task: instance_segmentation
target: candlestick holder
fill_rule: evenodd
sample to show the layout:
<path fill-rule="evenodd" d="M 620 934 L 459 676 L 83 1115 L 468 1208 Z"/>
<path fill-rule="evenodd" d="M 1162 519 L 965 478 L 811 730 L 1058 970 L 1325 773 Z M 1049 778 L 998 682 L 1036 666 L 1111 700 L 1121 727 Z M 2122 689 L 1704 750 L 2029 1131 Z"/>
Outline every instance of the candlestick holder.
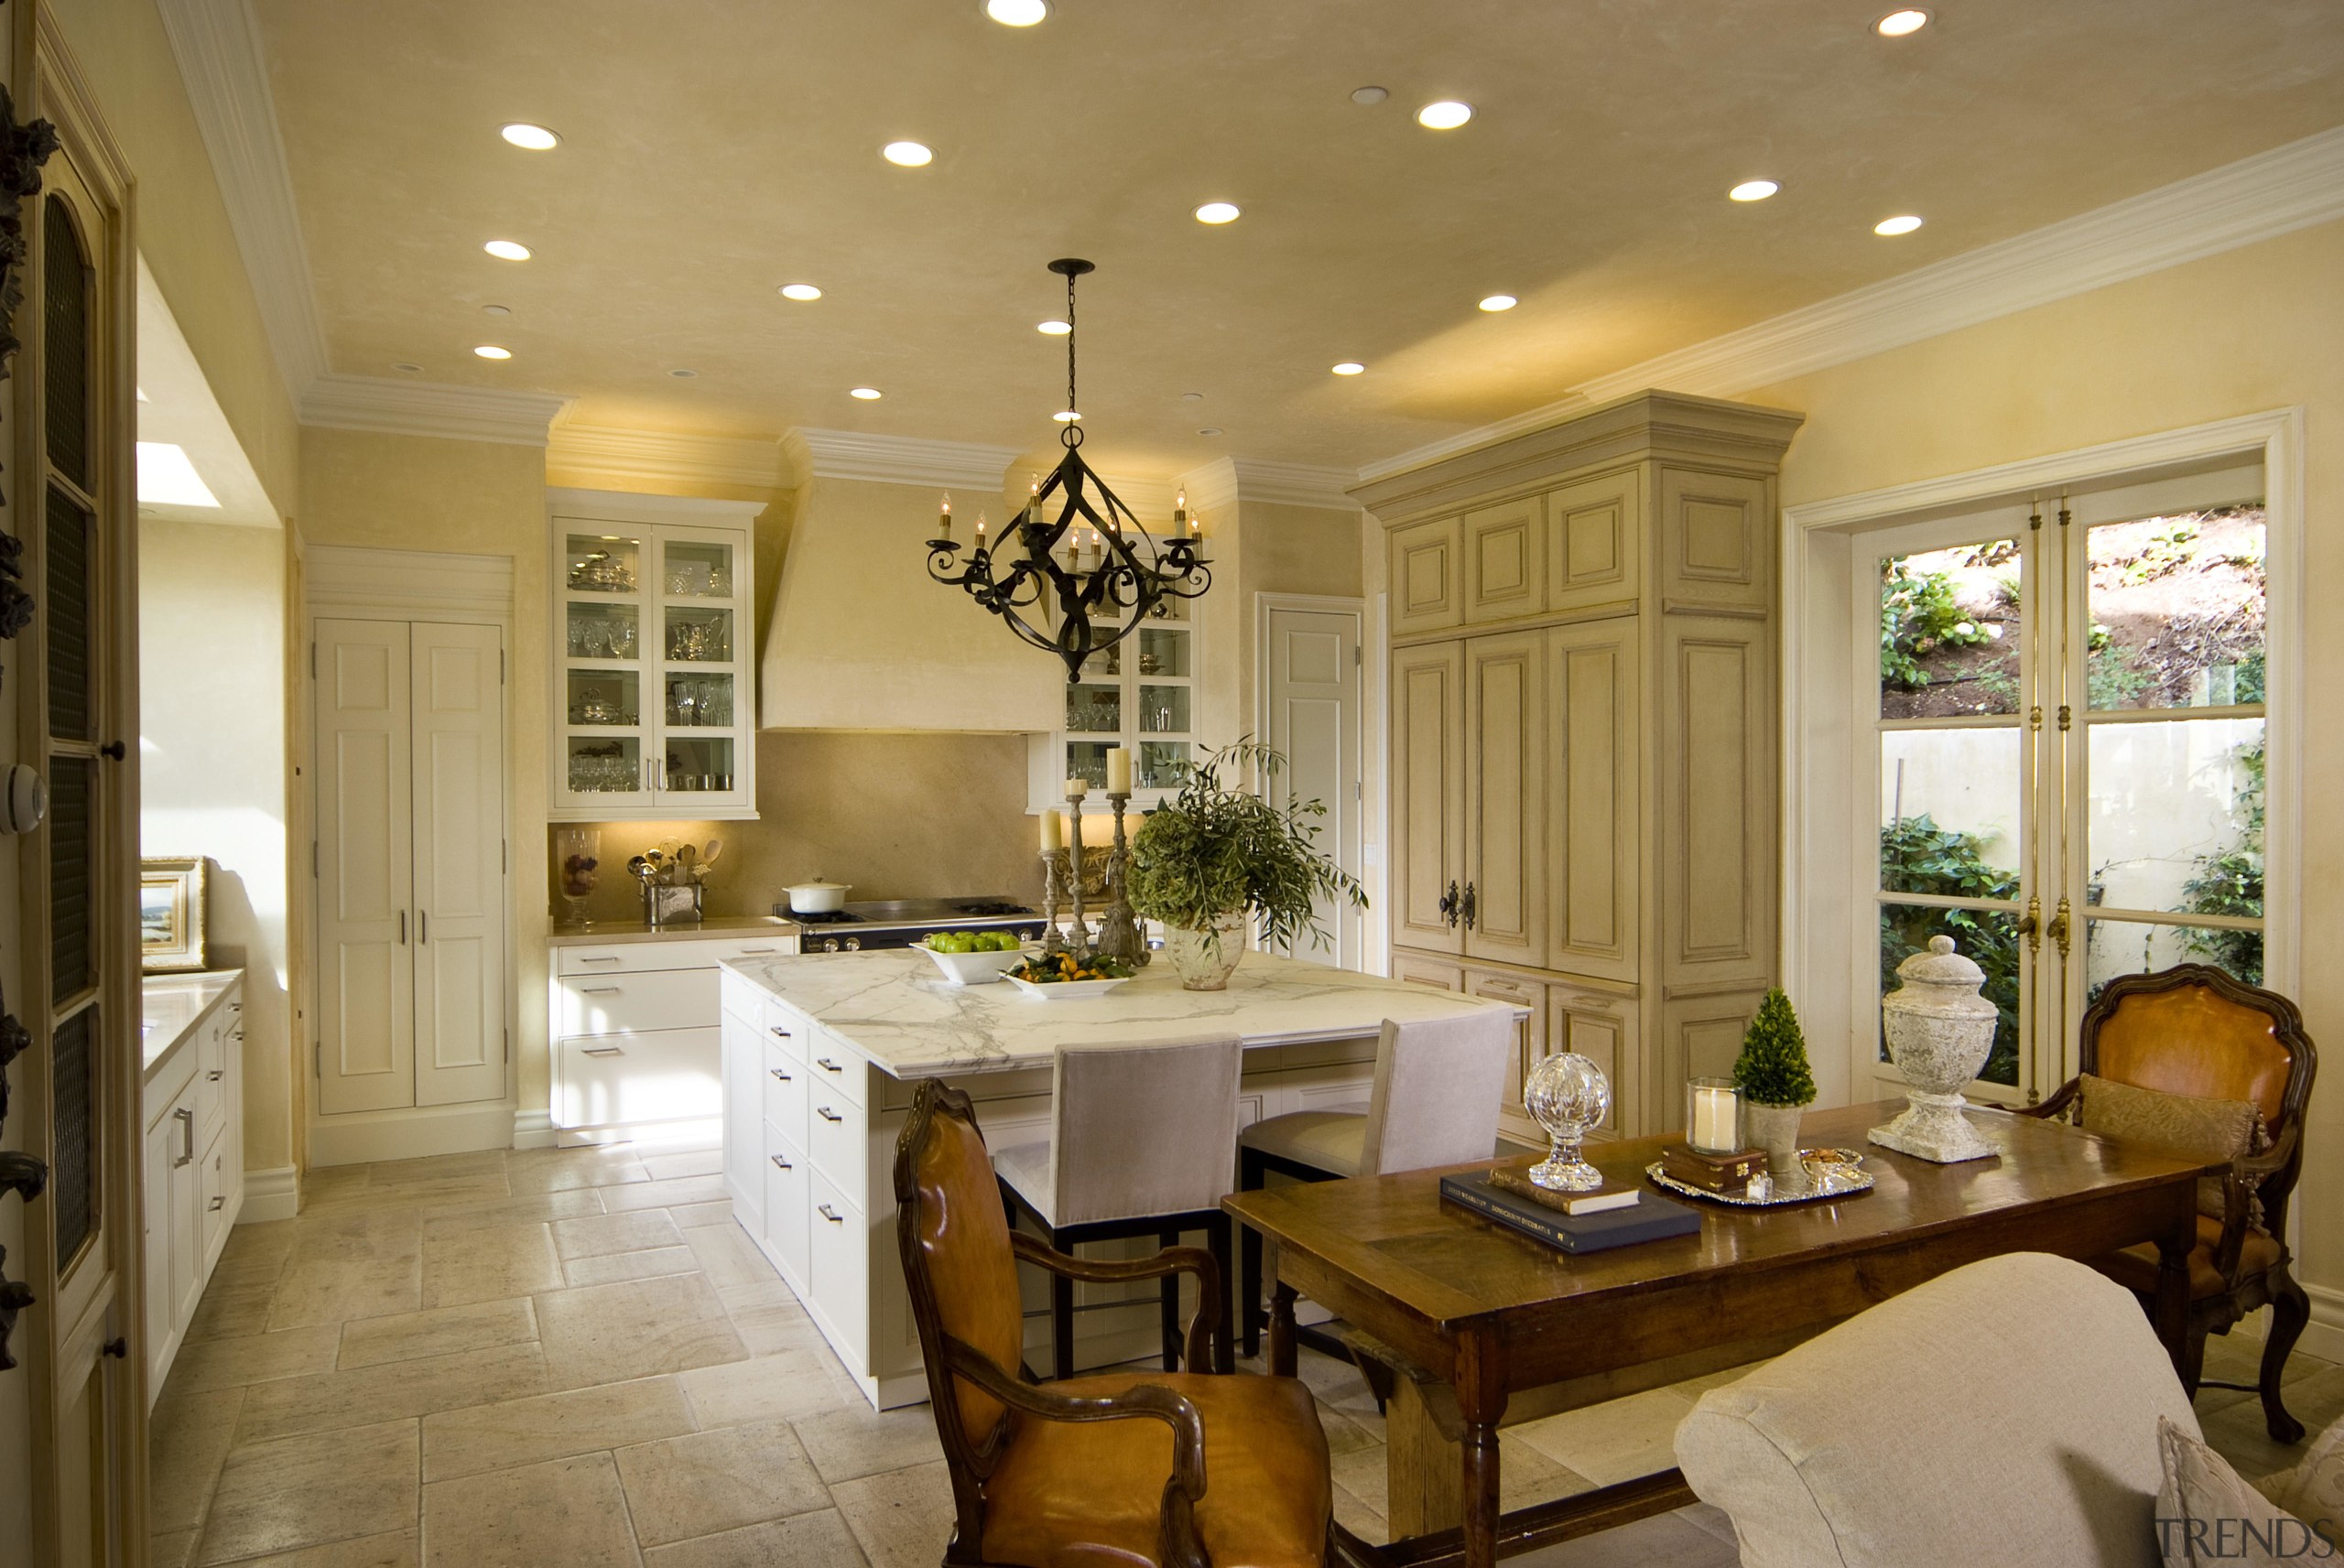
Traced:
<path fill-rule="evenodd" d="M 1059 889 L 1059 871 L 1063 856 L 1063 850 L 1042 850 L 1039 854 L 1043 863 L 1044 885 L 1043 898 L 1045 923 L 1042 935 L 1041 952 L 1044 957 L 1053 957 L 1067 950 L 1058 921 Z"/>
<path fill-rule="evenodd" d="M 1069 804 L 1069 840 L 1067 848 L 1071 912 L 1071 939 L 1066 949 L 1080 964 L 1088 961 L 1094 951 L 1084 913 L 1083 882 L 1085 871 L 1081 830 L 1081 805 L 1084 795 L 1069 794 L 1067 797 Z"/>
<path fill-rule="evenodd" d="M 1101 955 L 1118 958 L 1136 968 L 1145 966 L 1150 959 L 1143 932 L 1128 899 L 1129 854 L 1125 830 L 1125 812 L 1130 792 L 1108 792 L 1113 811 L 1114 835 L 1108 870 L 1109 903 L 1102 914 L 1097 950 Z"/>

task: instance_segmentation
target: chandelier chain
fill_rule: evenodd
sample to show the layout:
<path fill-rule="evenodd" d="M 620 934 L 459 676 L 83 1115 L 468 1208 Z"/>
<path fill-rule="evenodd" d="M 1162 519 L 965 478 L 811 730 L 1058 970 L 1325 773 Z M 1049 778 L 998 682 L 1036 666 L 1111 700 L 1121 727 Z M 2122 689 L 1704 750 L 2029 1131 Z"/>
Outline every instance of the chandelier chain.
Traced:
<path fill-rule="evenodd" d="M 1068 392 L 1066 407 L 1070 412 L 1079 412 L 1079 406 L 1076 400 L 1076 276 L 1070 272 L 1067 277 L 1068 369 Z"/>

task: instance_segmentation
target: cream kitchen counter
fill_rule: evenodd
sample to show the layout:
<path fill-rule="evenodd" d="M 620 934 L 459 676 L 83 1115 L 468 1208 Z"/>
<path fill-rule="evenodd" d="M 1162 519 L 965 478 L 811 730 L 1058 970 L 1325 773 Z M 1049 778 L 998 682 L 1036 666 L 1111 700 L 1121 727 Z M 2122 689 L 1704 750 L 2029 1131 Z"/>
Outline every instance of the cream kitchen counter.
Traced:
<path fill-rule="evenodd" d="M 737 1218 L 780 1271 L 874 1404 L 883 1409 L 924 1400 L 927 1384 L 896 1250 L 893 1171 L 895 1147 L 917 1080 L 943 1076 L 969 1093 L 993 1148 L 1049 1137 L 1053 1055 L 1060 1044 L 1167 1039 L 1232 1031 L 1245 1044 L 1240 1124 L 1290 1111 L 1360 1105 L 1368 1098 L 1383 1019 L 1410 1021 L 1487 1011 L 1526 1021 L 1525 1008 L 1250 952 L 1223 992 L 1188 992 L 1162 957 L 1131 983 L 1096 999 L 1034 1000 L 1006 984 L 953 987 L 917 949 L 724 960 L 721 983 L 725 1180 Z M 1095 1367 L 1153 1353 L 1158 1338 L 1153 1294 L 1129 1307 L 1080 1314 L 1077 1349 L 1080 1363 Z M 1121 1301 L 1125 1290 L 1084 1286 L 1078 1301 Z M 1047 1336 L 1047 1314 L 1030 1328 L 1037 1357 Z"/>
<path fill-rule="evenodd" d="M 649 942 L 705 940 L 764 935 L 795 935 L 799 929 L 796 923 L 767 915 L 711 916 L 690 923 L 678 922 L 654 927 L 640 921 L 599 922 L 590 926 L 558 925 L 548 939 L 550 946 L 558 947 Z"/>

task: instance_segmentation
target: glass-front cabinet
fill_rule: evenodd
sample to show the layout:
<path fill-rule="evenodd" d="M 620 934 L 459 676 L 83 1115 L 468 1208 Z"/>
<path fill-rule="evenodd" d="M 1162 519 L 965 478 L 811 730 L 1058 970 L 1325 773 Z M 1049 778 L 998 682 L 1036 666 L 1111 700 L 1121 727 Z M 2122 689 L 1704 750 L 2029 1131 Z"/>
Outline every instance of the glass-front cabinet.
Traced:
<path fill-rule="evenodd" d="M 1190 601 L 1174 599 L 1160 604 L 1159 611 L 1125 640 L 1091 657 L 1080 681 L 1066 687 L 1064 730 L 1035 738 L 1029 762 L 1029 811 L 1063 806 L 1065 780 L 1083 776 L 1095 795 L 1106 788 L 1108 751 L 1120 746 L 1134 752 L 1134 811 L 1151 809 L 1177 790 L 1199 748 L 1193 726 L 1199 721 L 1199 650 Z"/>
<path fill-rule="evenodd" d="M 752 534 L 755 504 L 555 491 L 552 523 L 554 596 L 551 813 L 554 821 L 754 817 L 755 814 Z"/>

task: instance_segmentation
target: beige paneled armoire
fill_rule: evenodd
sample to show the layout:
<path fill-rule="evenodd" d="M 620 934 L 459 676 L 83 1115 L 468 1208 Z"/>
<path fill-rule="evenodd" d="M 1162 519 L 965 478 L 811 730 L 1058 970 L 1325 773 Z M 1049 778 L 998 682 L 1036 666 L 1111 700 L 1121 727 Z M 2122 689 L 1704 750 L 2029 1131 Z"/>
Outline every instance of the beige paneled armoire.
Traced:
<path fill-rule="evenodd" d="M 1376 479 L 1351 492 L 1385 525 L 1388 552 L 1391 912 L 1394 974 L 1530 1007 L 1505 1117 L 1510 1133 L 1537 1137 L 1520 1104 L 1521 1076 L 1547 1051 L 1576 1050 L 1602 1064 L 1615 1086 L 1612 1133 L 1655 1132 L 1679 1124 L 1685 1078 L 1726 1070 L 1777 965 L 1777 466 L 1800 415 L 1655 391 Z"/>

